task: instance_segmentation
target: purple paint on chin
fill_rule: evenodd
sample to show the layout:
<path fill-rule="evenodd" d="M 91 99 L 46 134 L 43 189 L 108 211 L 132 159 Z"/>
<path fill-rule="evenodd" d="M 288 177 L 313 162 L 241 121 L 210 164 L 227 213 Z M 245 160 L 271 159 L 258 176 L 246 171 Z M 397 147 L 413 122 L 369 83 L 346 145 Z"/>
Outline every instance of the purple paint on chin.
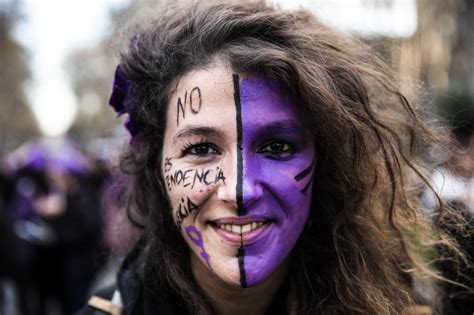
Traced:
<path fill-rule="evenodd" d="M 301 139 L 305 138 L 304 130 L 296 127 L 301 128 L 302 122 L 288 93 L 274 81 L 259 79 L 244 78 L 240 86 L 243 138 L 242 144 L 243 150 L 243 202 L 247 215 L 266 218 L 272 222 L 267 231 L 258 237 L 257 241 L 245 246 L 244 269 L 248 286 L 253 286 L 264 280 L 274 272 L 290 253 L 303 229 L 308 216 L 311 200 L 311 194 L 303 194 L 302 190 L 308 183 L 310 176 L 300 181 L 295 180 L 295 176 L 310 166 L 314 157 L 314 146 Z M 281 140 L 289 142 L 296 142 L 297 150 L 287 159 L 273 159 L 253 149 L 273 140 Z M 268 130 L 273 130 L 270 135 Z"/>

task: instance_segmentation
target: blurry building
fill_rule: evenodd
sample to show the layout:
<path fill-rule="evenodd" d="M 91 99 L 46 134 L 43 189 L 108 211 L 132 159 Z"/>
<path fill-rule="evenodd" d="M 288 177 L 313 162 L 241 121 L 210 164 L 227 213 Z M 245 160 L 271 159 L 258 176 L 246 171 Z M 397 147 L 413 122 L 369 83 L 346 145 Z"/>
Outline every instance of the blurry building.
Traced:
<path fill-rule="evenodd" d="M 26 83 L 30 76 L 27 51 L 14 39 L 12 35 L 15 25 L 21 18 L 17 1 L 0 1 L 0 156 L 24 142 L 38 135 L 38 129 L 33 115 L 28 105 L 26 97 Z"/>

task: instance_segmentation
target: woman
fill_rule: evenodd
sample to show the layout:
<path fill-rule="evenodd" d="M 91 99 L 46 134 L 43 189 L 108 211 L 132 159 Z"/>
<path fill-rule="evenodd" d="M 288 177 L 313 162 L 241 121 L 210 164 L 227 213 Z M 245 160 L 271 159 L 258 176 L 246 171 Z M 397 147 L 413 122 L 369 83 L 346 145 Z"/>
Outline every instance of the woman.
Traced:
<path fill-rule="evenodd" d="M 117 70 L 111 103 L 119 113 L 129 113 L 127 127 L 132 134 L 131 149 L 122 159 L 122 170 L 132 176 L 129 203 L 130 218 L 143 230 L 141 239 L 125 261 L 111 303 L 96 297 L 89 303 L 99 309 L 113 311 L 120 305 L 124 314 L 186 313 L 219 314 L 314 314 L 399 314 L 418 301 L 413 282 L 434 290 L 430 280 L 437 276 L 420 257 L 420 252 L 426 252 L 425 243 L 441 240 L 441 235 L 435 233 L 417 198 L 425 183 L 420 160 L 428 149 L 427 142 L 437 140 L 432 132 L 419 118 L 381 61 L 361 43 L 323 25 L 306 11 L 288 12 L 257 2 L 211 2 L 167 7 L 140 17 L 126 29 L 119 41 L 120 66 Z M 448 239 L 443 239 L 448 248 L 454 247 Z"/>

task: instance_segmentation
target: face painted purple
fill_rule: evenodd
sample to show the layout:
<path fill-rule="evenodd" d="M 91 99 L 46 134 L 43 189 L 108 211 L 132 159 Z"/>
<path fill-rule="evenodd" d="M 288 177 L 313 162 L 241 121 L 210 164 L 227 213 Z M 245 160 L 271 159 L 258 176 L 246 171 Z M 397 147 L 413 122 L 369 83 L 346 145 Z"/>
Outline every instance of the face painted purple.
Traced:
<path fill-rule="evenodd" d="M 212 66 L 191 72 L 181 78 L 177 88 L 170 98 L 163 150 L 162 169 L 173 217 L 190 250 L 193 266 L 199 262 L 224 282 L 234 286 L 254 286 L 269 279 L 286 268 L 282 264 L 293 248 L 307 221 L 311 200 L 310 193 L 314 164 L 314 146 L 304 129 L 290 94 L 275 81 L 245 77 L 242 80 L 225 65 L 217 63 Z M 211 281 L 207 274 L 197 275 L 199 282 Z"/>
<path fill-rule="evenodd" d="M 265 221 L 261 233 L 244 245 L 243 263 L 240 267 L 244 269 L 245 278 L 244 285 L 253 286 L 265 279 L 283 262 L 293 248 L 307 221 L 311 200 L 311 195 L 308 191 L 311 183 L 314 154 L 314 145 L 307 140 L 301 120 L 289 95 L 276 82 L 259 79 L 246 78 L 241 81 L 240 90 L 240 98 L 242 121 L 242 158 L 243 162 L 242 195 L 242 208 L 239 212 L 257 221 Z"/>

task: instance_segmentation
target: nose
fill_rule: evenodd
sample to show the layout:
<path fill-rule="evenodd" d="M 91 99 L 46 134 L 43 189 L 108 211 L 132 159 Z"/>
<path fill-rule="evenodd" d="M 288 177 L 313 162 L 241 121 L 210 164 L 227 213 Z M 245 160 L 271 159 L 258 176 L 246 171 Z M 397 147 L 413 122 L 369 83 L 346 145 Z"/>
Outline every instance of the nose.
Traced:
<path fill-rule="evenodd" d="M 259 180 L 258 171 L 255 167 L 251 167 L 251 161 L 246 159 L 241 163 L 236 163 L 236 159 L 232 159 L 234 163 L 228 167 L 226 167 L 226 178 L 225 183 L 221 183 L 218 189 L 217 194 L 218 199 L 226 203 L 228 203 L 237 208 L 239 215 L 245 215 L 249 207 L 263 195 L 263 192 L 261 184 Z"/>
<path fill-rule="evenodd" d="M 258 172 L 252 173 L 254 172 L 244 172 L 242 183 L 242 201 L 244 209 L 246 210 L 250 208 L 254 202 L 258 200 L 262 196 L 263 192 L 261 184 L 258 178 Z M 245 213 L 248 211 L 244 211 Z"/>
<path fill-rule="evenodd" d="M 237 208 L 237 198 L 235 180 L 233 182 L 231 179 L 231 174 L 230 174 L 226 176 L 226 180 L 225 183 L 221 183 L 217 191 L 217 198 L 225 203 L 230 203 L 233 207 Z M 233 178 L 236 175 L 232 175 Z"/>
<path fill-rule="evenodd" d="M 236 163 L 236 154 L 230 154 L 222 160 L 223 164 L 221 164 L 223 172 L 225 177 L 225 181 L 220 183 L 217 192 L 217 198 L 225 203 L 229 203 L 232 207 L 237 208 L 237 190 L 238 174 Z"/>

